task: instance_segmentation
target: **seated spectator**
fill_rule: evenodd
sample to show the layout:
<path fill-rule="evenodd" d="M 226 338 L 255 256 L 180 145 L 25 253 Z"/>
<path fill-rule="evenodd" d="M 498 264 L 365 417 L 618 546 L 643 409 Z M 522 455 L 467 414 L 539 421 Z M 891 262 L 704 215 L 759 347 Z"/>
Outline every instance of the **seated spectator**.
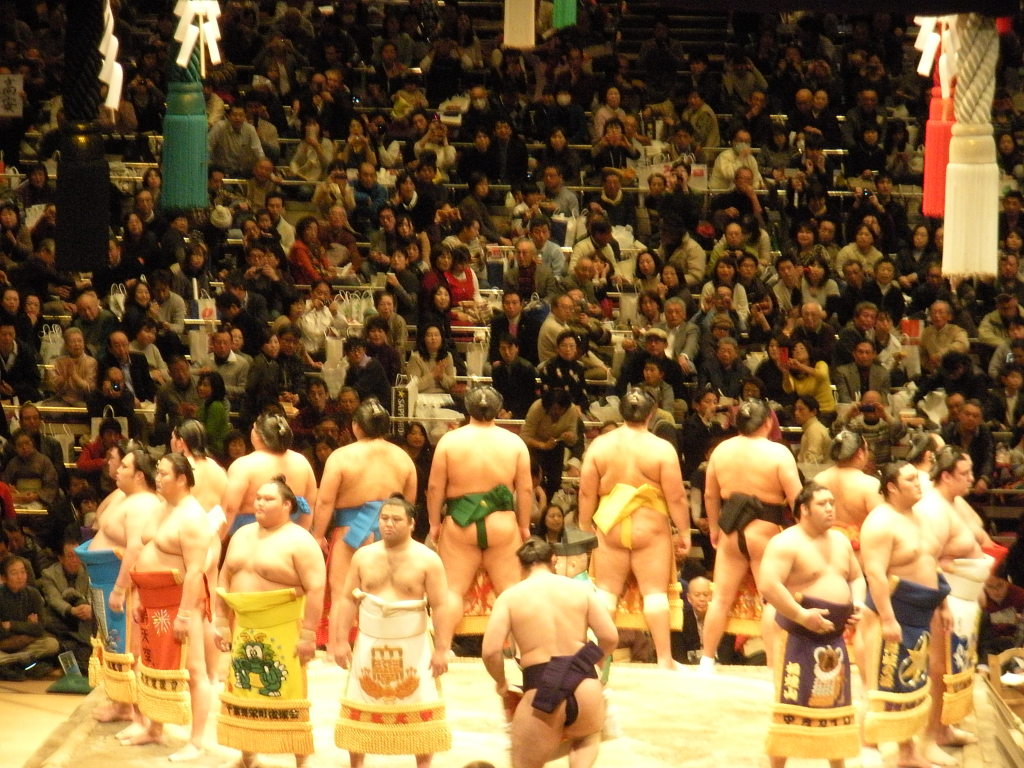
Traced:
<path fill-rule="evenodd" d="M 978 327 L 978 342 L 993 348 L 1010 339 L 1008 327 L 1010 320 L 1024 318 L 1024 310 L 1020 307 L 1017 296 L 1012 294 L 1000 294 L 996 299 L 996 309 L 983 317 Z"/>
<path fill-rule="evenodd" d="M 589 404 L 586 382 L 586 374 L 584 366 L 580 361 L 579 339 L 575 330 L 569 329 L 559 333 L 556 339 L 556 355 L 540 364 L 538 371 L 540 377 L 542 393 L 552 389 L 562 389 L 568 392 L 571 400 L 583 412 Z"/>
<path fill-rule="evenodd" d="M 998 654 L 1013 647 L 1019 647 L 1024 640 L 1024 588 L 1010 583 L 1007 576 L 1005 567 L 997 567 L 986 581 L 982 601 L 982 610 L 978 641 L 979 664 L 991 654 Z"/>
<path fill-rule="evenodd" d="M 249 362 L 231 349 L 231 332 L 223 328 L 211 334 L 209 345 L 211 354 L 199 372 L 216 371 L 221 377 L 224 383 L 227 396 L 235 407 L 239 406 L 245 389 L 249 366 Z"/>
<path fill-rule="evenodd" d="M 498 340 L 499 360 L 491 360 L 491 369 L 492 385 L 503 397 L 503 408 L 499 418 L 523 419 L 537 395 L 537 371 L 531 362 L 521 355 L 519 339 L 506 332 Z"/>
<path fill-rule="evenodd" d="M 58 405 L 84 406 L 87 398 L 95 391 L 97 383 L 97 362 L 95 358 L 87 354 L 84 334 L 78 327 L 69 327 L 64 332 L 64 354 L 58 357 L 50 374 L 49 388 L 54 394 L 54 399 Z"/>
<path fill-rule="evenodd" d="M 305 284 L 310 285 L 321 279 L 332 280 L 337 276 L 337 268 L 330 263 L 319 237 L 319 223 L 314 216 L 306 216 L 297 223 L 294 243 L 289 254 L 292 278 L 296 284 Z"/>
<path fill-rule="evenodd" d="M 739 345 L 735 338 L 727 336 L 718 340 L 714 356 L 703 361 L 700 367 L 698 385 L 701 389 L 708 387 L 718 392 L 723 396 L 733 398 L 739 398 L 742 385 L 742 379 L 747 371 L 740 357 Z"/>
<path fill-rule="evenodd" d="M 343 335 L 349 323 L 342 313 L 337 299 L 333 297 L 330 284 L 326 280 L 318 279 L 312 285 L 308 301 L 304 304 L 304 310 L 297 322 L 301 335 L 301 339 L 306 355 L 317 360 L 323 360 L 325 356 L 325 341 L 327 334 Z"/>
<path fill-rule="evenodd" d="M 837 366 L 834 372 L 834 381 L 836 385 L 838 403 L 849 403 L 859 400 L 861 393 L 871 390 L 879 392 L 883 398 L 888 398 L 890 387 L 890 372 L 877 362 L 877 355 L 874 342 L 868 339 L 862 339 L 856 343 L 853 352 L 853 362 Z"/>
<path fill-rule="evenodd" d="M 217 295 L 216 300 L 216 306 L 220 321 L 230 326 L 234 330 L 239 331 L 241 344 L 240 351 L 251 357 L 258 355 L 267 339 L 266 325 L 260 325 L 256 319 L 242 308 L 242 302 L 238 297 L 230 292 L 226 291 Z"/>
<path fill-rule="evenodd" d="M 568 267 L 570 272 L 574 271 L 578 262 L 585 257 L 592 257 L 596 254 L 602 254 L 611 265 L 619 262 L 621 253 L 619 246 L 612 234 L 612 225 L 604 216 L 588 216 L 587 223 L 588 237 L 574 244 Z"/>
<path fill-rule="evenodd" d="M 81 670 L 87 670 L 92 652 L 91 638 L 96 626 L 92 610 L 89 577 L 75 550 L 79 543 L 76 539 L 65 539 L 62 544 L 59 562 L 45 569 L 39 578 L 38 587 L 43 596 L 50 618 L 46 623 L 46 629 L 57 637 L 61 651 L 69 651 L 74 654 Z"/>
<path fill-rule="evenodd" d="M 12 495 L 16 507 L 32 509 L 44 513 L 32 515 L 26 523 L 40 540 L 48 542 L 62 530 L 66 521 L 57 503 L 61 492 L 58 483 L 56 469 L 51 461 L 37 449 L 31 436 L 19 428 L 12 436 L 15 453 L 7 463 L 0 477 L 12 490 Z"/>
<path fill-rule="evenodd" d="M 170 270 L 172 274 L 171 292 L 191 302 L 197 302 L 203 291 L 211 295 L 215 292 L 211 286 L 212 277 L 209 259 L 209 250 L 204 242 L 190 242 L 186 248 L 184 260 L 179 264 L 172 265 Z"/>
<path fill-rule="evenodd" d="M 942 359 L 950 352 L 966 354 L 970 347 L 967 331 L 952 322 L 952 306 L 948 301 L 938 300 L 931 304 L 928 311 L 930 324 L 922 330 L 920 344 L 921 364 L 923 371 L 930 373 L 938 371 Z"/>
<path fill-rule="evenodd" d="M 157 322 L 150 318 L 143 321 L 129 347 L 130 353 L 142 355 L 146 359 L 149 375 L 153 383 L 157 387 L 169 381 L 169 374 L 166 362 L 155 343 L 157 335 Z"/>
<path fill-rule="evenodd" d="M 598 215 L 608 220 L 612 227 L 627 226 L 637 231 L 636 199 L 634 194 L 623 190 L 623 176 L 620 170 L 612 168 L 604 168 L 601 173 L 601 192 L 591 199 L 588 206 L 591 215 Z"/>
<path fill-rule="evenodd" d="M 362 401 L 372 397 L 376 398 L 382 406 L 389 410 L 391 406 L 391 385 L 380 362 L 368 356 L 366 352 L 366 342 L 360 337 L 349 337 L 345 342 L 345 354 L 349 364 L 344 383 L 346 387 L 352 387 L 357 391 Z M 407 372 L 412 375 L 411 362 Z"/>
<path fill-rule="evenodd" d="M 90 478 L 98 480 L 101 474 L 106 471 L 109 451 L 125 439 L 121 424 L 116 418 L 104 418 L 100 423 L 97 436 L 83 446 L 75 465 L 79 471 L 89 474 Z"/>
<path fill-rule="evenodd" d="M 277 360 L 280 352 L 280 343 L 277 334 L 271 334 L 265 338 L 257 354 L 253 357 L 247 378 L 245 394 L 241 406 L 241 423 L 251 423 L 269 407 L 278 405 L 278 396 L 283 380 L 282 372 Z M 232 297 L 236 302 L 238 297 Z"/>
<path fill-rule="evenodd" d="M 16 337 L 32 349 L 38 355 L 40 351 L 41 343 L 43 320 L 41 300 L 36 294 L 25 294 L 15 322 Z"/>
<path fill-rule="evenodd" d="M 424 326 L 418 337 L 416 348 L 412 353 L 406 366 L 406 372 L 410 379 L 416 381 L 419 392 L 431 394 L 438 393 L 450 393 L 455 382 L 455 367 L 452 355 L 445 347 L 445 340 L 441 328 L 433 323 Z"/>
<path fill-rule="evenodd" d="M 670 361 L 666 358 L 649 357 L 643 364 L 643 379 L 642 388 L 648 392 L 654 400 L 658 408 L 672 414 L 674 410 L 675 398 L 672 387 L 665 381 L 667 368 Z"/>
<path fill-rule="evenodd" d="M 105 369 L 103 378 L 99 383 L 97 389 L 90 397 L 87 404 L 89 418 L 100 418 L 111 411 L 115 417 L 125 417 L 128 421 L 130 437 L 142 438 L 142 422 L 135 417 L 136 399 L 128 389 L 124 374 L 121 369 L 112 366 Z"/>
<path fill-rule="evenodd" d="M 1015 362 L 1004 367 L 998 378 L 1000 385 L 989 390 L 985 411 L 986 420 L 991 429 L 998 431 L 1013 431 L 1012 443 L 1016 444 L 1024 433 L 1024 397 L 1020 397 L 1021 386 L 1024 382 L 1024 367 Z"/>
<path fill-rule="evenodd" d="M 609 175 L 614 176 L 617 182 L 635 183 L 636 171 L 629 167 L 629 161 L 636 161 L 640 156 L 640 151 L 636 149 L 625 135 L 622 121 L 617 118 L 611 118 L 604 123 L 603 131 L 591 149 L 592 163 L 595 173 L 599 175 L 605 188 L 604 195 L 611 195 L 612 205 L 616 205 L 618 197 L 622 195 L 621 188 L 610 187 L 605 183 Z"/>
<path fill-rule="evenodd" d="M 798 463 L 807 464 L 829 464 L 832 440 L 828 430 L 818 419 L 819 407 L 817 400 L 811 395 L 801 395 L 796 398 L 793 408 L 793 417 L 796 424 L 801 427 L 801 438 L 797 458 Z"/>
<path fill-rule="evenodd" d="M 705 320 L 710 317 L 709 313 L 715 302 L 714 297 L 718 287 L 723 286 L 727 287 L 732 291 L 731 302 L 731 307 L 736 313 L 740 324 L 745 326 L 749 315 L 749 304 L 746 290 L 739 284 L 736 260 L 730 256 L 722 256 L 712 267 L 712 276 L 703 286 L 701 290 L 700 301 Z"/>
<path fill-rule="evenodd" d="M 558 283 L 552 271 L 539 258 L 535 242 L 528 238 L 520 238 L 515 245 L 515 261 L 505 274 L 505 291 L 516 291 L 519 296 L 529 297 L 535 295 L 548 302 L 558 292 Z"/>
<path fill-rule="evenodd" d="M 0 399 L 20 398 L 21 402 L 37 401 L 41 398 L 39 391 L 40 377 L 35 350 L 30 345 L 16 339 L 16 330 L 13 320 L 3 319 L 0 323 Z"/>
<path fill-rule="evenodd" d="M 107 296 L 112 286 L 120 284 L 130 288 L 142 276 L 145 265 L 139 258 L 127 258 L 122 244 L 116 238 L 112 237 L 108 240 L 107 256 L 106 263 L 94 271 L 93 286 L 99 296 Z"/>
<path fill-rule="evenodd" d="M 734 221 L 738 221 L 746 216 L 751 216 L 757 219 L 763 224 L 763 208 L 758 197 L 754 183 L 754 176 L 751 170 L 745 167 L 740 167 L 735 173 L 731 189 L 718 195 L 710 201 L 710 219 L 718 231 L 722 231 L 727 223 Z"/>
<path fill-rule="evenodd" d="M 683 397 L 684 375 L 680 365 L 676 359 L 668 357 L 668 332 L 661 326 L 652 324 L 642 335 L 643 346 L 638 349 L 634 348 L 630 350 L 622 365 L 616 385 L 616 393 L 622 396 L 629 387 L 642 385 L 644 380 L 643 369 L 646 362 L 652 358 L 665 361 L 665 380 L 675 393 L 675 397 Z"/>
<path fill-rule="evenodd" d="M 198 394 L 188 361 L 182 356 L 176 356 L 169 361 L 170 381 L 158 389 L 155 400 L 155 409 L 152 444 L 159 445 L 167 442 L 173 429 L 186 419 L 195 419 L 202 401 Z"/>
<path fill-rule="evenodd" d="M 836 404 L 831 387 L 829 367 L 825 361 L 812 359 L 808 343 L 801 341 L 795 341 L 791 344 L 788 360 L 784 364 L 780 358 L 779 364 L 783 374 L 783 386 L 785 391 L 799 395 L 807 394 L 815 397 L 819 404 L 824 423 L 830 423 L 835 418 Z"/>
<path fill-rule="evenodd" d="M 490 346 L 487 360 L 493 364 L 500 360 L 499 347 L 500 340 L 507 334 L 516 339 L 518 354 L 531 363 L 537 362 L 537 340 L 540 329 L 533 313 L 528 314 L 524 312 L 524 303 L 518 290 L 507 286 L 502 298 L 503 314 L 495 316 L 490 322 Z"/>
<path fill-rule="evenodd" d="M 311 113 L 304 117 L 302 138 L 291 159 L 289 165 L 292 174 L 308 183 L 305 187 L 305 195 L 311 194 L 313 184 L 319 184 L 324 178 L 332 164 L 335 153 L 334 141 L 324 134 L 318 118 Z M 338 187 L 338 194 L 335 199 L 341 200 L 339 179 L 333 175 L 337 170 L 330 168 L 332 175 L 330 181 Z M 265 194 L 262 200 L 249 199 L 255 208 L 263 207 L 265 200 Z M 319 201 L 314 199 L 314 204 L 324 213 L 323 200 Z M 343 175 L 346 166 L 342 166 L 340 170 Z M 331 199 L 330 191 L 325 198 Z M 350 140 L 352 137 L 352 130 L 350 126 Z M 347 142 L 346 149 L 350 146 L 351 142 Z"/>
<path fill-rule="evenodd" d="M 555 388 L 546 390 L 528 409 L 521 435 L 532 455 L 538 461 L 543 473 L 542 486 L 548 498 L 552 498 L 561 487 L 566 448 L 580 448 L 581 415 L 567 390 Z"/>
<path fill-rule="evenodd" d="M 0 588 L 0 678 L 10 681 L 24 680 L 29 676 L 36 680 L 48 677 L 55 667 L 45 659 L 51 659 L 59 653 L 60 649 L 57 639 L 44 630 L 45 606 L 43 598 L 39 591 L 28 584 L 28 563 L 23 558 L 9 554 L 0 564 L 0 570 L 4 578 L 4 584 Z"/>
<path fill-rule="evenodd" d="M 787 345 L 795 341 L 802 341 L 806 342 L 812 358 L 819 360 L 833 360 L 836 343 L 836 331 L 826 320 L 826 315 L 821 304 L 816 301 L 806 299 L 801 308 L 799 323 L 784 326 L 780 339 L 781 344 Z"/>
<path fill-rule="evenodd" d="M 833 434 L 845 430 L 858 434 L 865 440 L 868 461 L 863 470 L 871 474 L 893 460 L 892 451 L 906 433 L 906 426 L 898 416 L 890 414 L 885 404 L 885 400 L 879 392 L 865 391 L 860 397 L 856 406 L 848 410 L 842 418 L 837 418 L 832 427 Z"/>
<path fill-rule="evenodd" d="M 371 316 L 364 322 L 364 337 L 366 341 L 366 351 L 369 356 L 381 362 L 389 382 L 395 382 L 402 371 L 402 357 L 391 343 L 388 335 L 389 329 L 388 321 L 378 316 Z"/>
<path fill-rule="evenodd" d="M 489 179 L 485 174 L 475 173 L 468 178 L 468 193 L 460 202 L 458 207 L 461 216 L 475 218 L 479 223 L 479 234 L 481 239 L 488 243 L 494 243 L 506 246 L 511 245 L 512 241 L 506 237 L 508 226 L 495 220 L 491 215 L 488 207 L 492 197 Z M 535 194 L 535 199 L 539 200 L 540 194 L 538 189 Z"/>
<path fill-rule="evenodd" d="M 180 338 L 184 332 L 187 307 L 183 297 L 171 290 L 173 281 L 171 273 L 166 270 L 157 270 L 152 275 L 150 280 L 153 300 L 150 305 L 155 312 L 155 320 L 158 326 L 156 343 L 165 359 L 185 351 Z"/>
<path fill-rule="evenodd" d="M 217 371 L 199 373 L 196 384 L 196 392 L 200 402 L 196 418 L 204 427 L 209 448 L 217 456 L 222 456 L 224 447 L 224 441 L 231 428 L 229 417 L 229 407 L 224 380 Z"/>
<path fill-rule="evenodd" d="M 305 385 L 305 396 L 298 410 L 297 415 L 290 420 L 293 432 L 299 441 L 308 445 L 314 437 L 314 432 L 324 419 L 330 418 L 334 419 L 340 412 L 338 403 L 330 398 L 326 382 L 322 379 L 312 377 Z M 340 438 L 340 428 L 335 420 L 332 438 L 336 440 Z"/>
<path fill-rule="evenodd" d="M 110 334 L 104 355 L 99 362 L 99 368 L 106 376 L 106 371 L 111 368 L 117 368 L 122 374 L 124 389 L 132 398 L 134 408 L 143 402 L 151 402 L 155 395 L 156 387 L 149 373 L 149 365 L 144 355 L 131 351 L 128 336 L 124 331 L 116 331 Z"/>
<path fill-rule="evenodd" d="M 972 360 L 967 354 L 956 352 L 947 352 L 942 358 L 936 372 L 920 379 L 913 400 L 915 405 L 932 391 L 942 388 L 948 396 L 954 394 L 961 395 L 966 399 L 976 399 L 981 403 L 987 396 L 988 384 L 983 374 L 974 370 Z"/>
<path fill-rule="evenodd" d="M 973 463 L 973 475 L 975 480 L 970 492 L 977 494 L 985 493 L 991 485 L 994 466 L 995 443 L 991 431 L 983 422 L 983 408 L 981 399 L 968 398 L 960 410 L 956 420 L 945 425 L 940 433 L 945 443 L 969 455 Z"/>
<path fill-rule="evenodd" d="M 108 336 L 118 327 L 117 318 L 109 311 L 101 307 L 98 296 L 92 291 L 86 291 L 80 295 L 76 301 L 75 317 L 70 326 L 78 329 L 82 332 L 86 346 L 91 356 L 101 355 L 106 348 Z"/>

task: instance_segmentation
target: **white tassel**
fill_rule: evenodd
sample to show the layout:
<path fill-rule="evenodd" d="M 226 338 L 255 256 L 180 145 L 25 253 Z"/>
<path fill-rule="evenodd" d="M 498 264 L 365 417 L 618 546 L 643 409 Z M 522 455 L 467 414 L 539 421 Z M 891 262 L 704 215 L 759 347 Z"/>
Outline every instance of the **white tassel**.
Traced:
<path fill-rule="evenodd" d="M 535 5 L 534 0 L 505 0 L 502 47 L 529 50 L 535 46 Z"/>
<path fill-rule="evenodd" d="M 946 179 L 943 263 L 943 272 L 948 278 L 973 274 L 995 275 L 998 251 L 997 225 L 999 209 L 998 192 L 999 177 L 990 114 L 995 85 L 998 38 L 994 20 L 975 14 L 966 14 L 956 20 L 957 43 L 963 48 L 956 51 L 958 78 L 954 103 L 956 120 L 952 130 Z"/>
<path fill-rule="evenodd" d="M 998 245 L 997 226 L 999 210 L 999 174 L 995 159 L 995 147 L 991 125 L 956 123 L 953 127 L 953 137 L 950 144 L 950 160 L 947 168 L 945 217 L 944 224 L 943 272 L 945 276 L 974 274 L 993 275 L 997 272 Z"/>

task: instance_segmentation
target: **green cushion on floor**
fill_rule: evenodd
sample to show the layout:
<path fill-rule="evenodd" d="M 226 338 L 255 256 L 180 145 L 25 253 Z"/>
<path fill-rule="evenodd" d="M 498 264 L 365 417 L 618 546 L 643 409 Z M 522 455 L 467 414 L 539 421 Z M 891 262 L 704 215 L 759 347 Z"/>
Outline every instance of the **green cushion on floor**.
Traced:
<path fill-rule="evenodd" d="M 75 675 L 64 675 L 47 688 L 47 693 L 65 693 L 86 695 L 90 693 L 92 689 L 89 684 L 88 678 L 80 674 Z"/>

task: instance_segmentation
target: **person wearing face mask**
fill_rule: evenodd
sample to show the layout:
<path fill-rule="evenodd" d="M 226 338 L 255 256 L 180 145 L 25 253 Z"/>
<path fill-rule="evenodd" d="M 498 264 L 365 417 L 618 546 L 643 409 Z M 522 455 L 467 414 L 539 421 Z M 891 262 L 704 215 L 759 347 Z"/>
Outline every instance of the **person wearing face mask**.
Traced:
<path fill-rule="evenodd" d="M 565 85 L 556 88 L 555 95 L 555 102 L 548 117 L 551 127 L 559 126 L 563 129 L 569 144 L 581 144 L 590 142 L 589 127 L 583 107 L 573 99 L 572 91 Z"/>
<path fill-rule="evenodd" d="M 500 105 L 496 100 L 492 98 L 485 87 L 481 85 L 476 85 L 469 90 L 470 103 L 469 108 L 463 116 L 460 132 L 460 137 L 464 140 L 472 141 L 476 132 L 481 129 L 490 131 L 498 117 L 503 115 Z"/>
<path fill-rule="evenodd" d="M 749 169 L 753 175 L 753 185 L 755 189 L 763 189 L 765 184 L 760 172 L 757 161 L 751 149 L 751 134 L 746 128 L 738 128 L 732 135 L 730 147 L 719 154 L 715 161 L 710 180 L 710 189 L 727 189 L 731 184 L 735 176 L 736 171 L 743 167 Z"/>

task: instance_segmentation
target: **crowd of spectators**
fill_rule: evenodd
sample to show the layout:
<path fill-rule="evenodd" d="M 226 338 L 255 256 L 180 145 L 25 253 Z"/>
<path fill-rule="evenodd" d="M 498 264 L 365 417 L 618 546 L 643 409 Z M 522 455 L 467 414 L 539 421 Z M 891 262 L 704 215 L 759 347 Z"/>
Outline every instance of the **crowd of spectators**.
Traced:
<path fill-rule="evenodd" d="M 318 474 L 331 450 L 353 440 L 350 415 L 363 397 L 388 405 L 399 380 L 457 410 L 466 372 L 491 376 L 537 464 L 537 524 L 546 526 L 548 501 L 556 500 L 571 525 L 573 500 L 562 476 L 575 474 L 592 422 L 606 422 L 609 397 L 644 386 L 661 406 L 652 428 L 677 446 L 687 479 L 700 486 L 702 461 L 731 430 L 730 406 L 743 397 L 768 400 L 806 465 L 826 462 L 829 429 L 863 433 L 876 466 L 914 429 L 933 429 L 970 451 L 978 493 L 1024 483 L 1024 271 L 1022 119 L 1016 72 L 1022 58 L 1016 30 L 1002 37 L 999 87 L 993 105 L 1001 172 L 1000 253 L 978 255 L 998 265 L 997 274 L 949 281 L 941 272 L 942 222 L 922 216 L 919 203 L 929 82 L 916 74 L 908 19 L 895 15 L 734 18 L 734 41 L 720 47 L 683 45 L 660 20 L 634 56 L 617 47 L 619 5 L 587 4 L 574 27 L 551 30 L 550 3 L 540 2 L 537 48 L 527 53 L 505 48 L 474 28 L 473 2 L 388 4 L 344 0 L 303 13 L 302 4 L 227 0 L 220 21 L 224 63 L 209 67 L 204 85 L 209 126 L 209 208 L 184 213 L 161 206 L 160 137 L 175 24 L 170 2 L 112 3 L 126 76 L 120 108 L 101 115 L 111 154 L 151 164 L 132 188 L 114 186 L 109 245 L 91 275 L 61 272 L 55 253 L 56 192 L 49 163 L 62 120 L 59 93 L 66 21 L 60 3 L 0 1 L 0 72 L 24 75 L 23 118 L 0 118 L 0 153 L 25 173 L 0 183 L 0 397 L 6 402 L 0 500 L 6 518 L 28 511 L 25 536 L 57 553 L 65 580 L 77 573 L 62 537 L 68 523 L 83 524 L 108 486 L 106 452 L 127 436 L 159 448 L 183 418 L 200 419 L 225 464 L 247 451 L 247 427 L 265 408 L 282 408 Z M 437 424 L 413 424 L 400 439 L 416 462 L 424 488 Z M 60 421 L 87 417 L 91 430 L 78 447 L 62 444 Z M 36 402 L 55 409 L 46 426 Z"/>

